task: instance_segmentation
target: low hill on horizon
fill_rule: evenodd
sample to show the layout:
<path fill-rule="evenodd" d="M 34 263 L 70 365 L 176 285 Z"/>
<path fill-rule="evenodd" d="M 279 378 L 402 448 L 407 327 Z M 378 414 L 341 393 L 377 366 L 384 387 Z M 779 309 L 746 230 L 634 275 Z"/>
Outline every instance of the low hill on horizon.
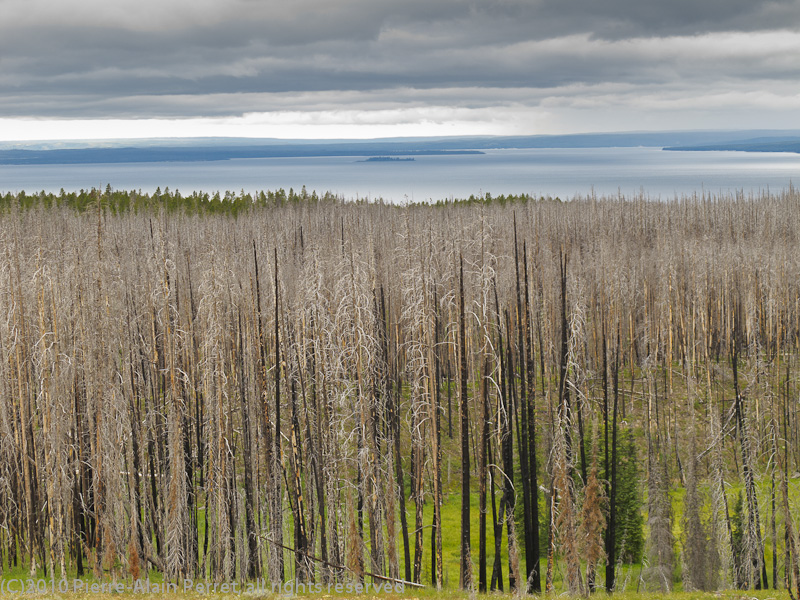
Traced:
<path fill-rule="evenodd" d="M 751 130 L 747 131 L 703 131 L 633 132 L 522 136 L 476 136 L 388 138 L 360 140 L 289 140 L 270 138 L 155 138 L 149 139 L 0 142 L 0 164 L 11 165 L 54 164 L 84 164 L 150 162 L 190 162 L 227 160 L 241 158 L 273 158 L 339 156 L 414 156 L 471 153 L 502 149 L 547 149 L 625 147 L 655 147 L 674 150 L 748 149 L 760 145 L 767 151 L 796 151 L 800 146 L 800 131 Z"/>
<path fill-rule="evenodd" d="M 788 137 L 766 138 L 762 137 L 726 143 L 665 147 L 664 150 L 671 151 L 729 151 L 752 152 L 777 152 L 800 153 L 800 137 L 793 137 Z"/>

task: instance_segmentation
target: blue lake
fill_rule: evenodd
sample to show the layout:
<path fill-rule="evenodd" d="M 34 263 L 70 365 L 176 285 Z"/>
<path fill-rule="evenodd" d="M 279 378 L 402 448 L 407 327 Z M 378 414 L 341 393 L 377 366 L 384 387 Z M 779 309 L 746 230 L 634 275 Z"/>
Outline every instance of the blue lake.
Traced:
<path fill-rule="evenodd" d="M 396 202 L 462 198 L 474 195 L 526 194 L 570 198 L 579 195 L 632 195 L 642 193 L 651 198 L 669 198 L 704 191 L 713 193 L 777 191 L 800 179 L 800 155 L 788 153 L 698 152 L 673 152 L 641 148 L 595 148 L 492 150 L 480 155 L 419 156 L 413 161 L 367 162 L 361 157 L 280 158 L 242 159 L 223 161 L 103 164 L 0 166 L 0 191 L 54 192 L 96 188 L 135 189 L 150 192 L 168 187 L 185 195 L 197 190 L 209 192 L 232 190 L 252 192 L 284 188 L 330 191 L 346 198 L 382 198 Z"/>

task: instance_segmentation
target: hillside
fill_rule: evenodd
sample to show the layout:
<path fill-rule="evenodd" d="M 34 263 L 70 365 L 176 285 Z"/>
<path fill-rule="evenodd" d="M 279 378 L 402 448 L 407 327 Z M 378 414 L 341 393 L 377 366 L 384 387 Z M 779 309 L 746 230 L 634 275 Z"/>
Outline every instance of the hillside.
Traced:
<path fill-rule="evenodd" d="M 751 152 L 781 152 L 800 153 L 800 138 L 796 137 L 777 137 L 775 138 L 756 138 L 724 143 L 693 145 L 666 147 L 663 150 L 672 151 L 728 151 Z"/>
<path fill-rule="evenodd" d="M 756 198 L 686 198 L 678 202 L 585 198 L 567 202 L 519 197 L 402 206 L 344 202 L 331 195 L 147 195 L 108 188 L 76 194 L 6 195 L 0 198 L 0 522 L 0 563 L 33 576 L 131 582 L 147 575 L 161 581 L 389 582 L 430 588 L 549 592 L 769 589 L 798 585 L 800 325 L 800 197 L 792 190 Z"/>

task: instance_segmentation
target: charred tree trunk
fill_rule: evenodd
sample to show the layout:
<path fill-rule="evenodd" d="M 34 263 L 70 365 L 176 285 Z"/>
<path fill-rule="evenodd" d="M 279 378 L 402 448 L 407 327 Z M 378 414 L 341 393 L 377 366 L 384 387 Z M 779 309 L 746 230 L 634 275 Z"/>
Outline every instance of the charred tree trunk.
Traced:
<path fill-rule="evenodd" d="M 492 504 L 492 515 L 494 550 L 494 554 L 492 572 L 490 583 L 490 591 L 498 590 L 503 591 L 504 586 L 503 581 L 501 555 L 503 511 L 501 499 L 501 511 L 498 516 L 495 488 L 495 475 L 496 469 L 493 465 L 489 471 L 490 484 L 489 488 Z M 490 464 L 494 465 L 494 458 L 492 450 L 492 444 L 490 439 L 488 447 L 488 459 Z"/>
<path fill-rule="evenodd" d="M 440 408 L 440 365 L 438 349 L 439 335 L 438 296 L 434 288 L 433 312 L 434 316 L 432 348 L 433 366 L 434 371 L 432 401 L 432 427 L 431 434 L 433 467 L 433 514 L 431 570 L 433 584 L 440 590 L 443 584 L 443 553 L 441 516 L 442 494 L 441 462 L 442 458 L 441 445 Z"/>
<path fill-rule="evenodd" d="M 307 582 L 310 576 L 308 558 L 308 541 L 306 527 L 305 510 L 302 485 L 302 477 L 301 470 L 303 462 L 302 452 L 299 445 L 300 430 L 297 407 L 296 379 L 292 378 L 290 395 L 291 407 L 291 433 L 292 455 L 292 469 L 293 473 L 291 494 L 294 498 L 292 505 L 294 515 L 295 559 L 295 576 L 298 582 Z"/>
<path fill-rule="evenodd" d="M 242 446 L 245 498 L 245 534 L 247 542 L 246 568 L 244 570 L 250 580 L 256 579 L 260 570 L 258 556 L 257 533 L 255 519 L 255 510 L 252 472 L 250 418 L 248 407 L 246 400 L 244 353 L 242 323 L 239 315 L 239 338 L 237 367 L 238 375 L 240 407 L 242 418 Z"/>
<path fill-rule="evenodd" d="M 524 358 L 528 389 L 527 396 L 528 405 L 529 471 L 531 504 L 530 531 L 530 557 L 526 556 L 527 564 L 529 568 L 528 575 L 531 591 L 537 594 L 541 592 L 539 517 L 538 464 L 536 450 L 536 422 L 534 345 L 532 335 L 530 297 L 528 271 L 527 245 L 523 242 L 524 288 L 525 304 L 524 308 L 525 322 L 525 354 Z"/>
<path fill-rule="evenodd" d="M 468 590 L 472 588 L 472 579 L 470 547 L 470 464 L 469 441 L 469 413 L 467 389 L 467 361 L 466 322 L 464 288 L 463 255 L 460 259 L 459 302 L 460 392 L 461 452 L 462 466 L 460 566 L 459 585 L 461 589 Z"/>
<path fill-rule="evenodd" d="M 479 583 L 478 590 L 481 594 L 487 592 L 487 506 L 486 497 L 488 473 L 488 463 L 489 423 L 490 419 L 489 410 L 489 361 L 487 355 L 483 361 L 481 380 L 481 406 L 482 410 L 481 421 L 480 459 L 479 472 Z"/>
<path fill-rule="evenodd" d="M 616 583 L 616 541 L 615 537 L 617 513 L 616 501 L 617 487 L 617 418 L 619 387 L 619 332 L 617 336 L 617 345 L 614 360 L 612 377 L 613 397 L 613 406 L 611 410 L 611 446 L 609 455 L 609 422 L 608 389 L 607 344 L 605 325 L 604 321 L 603 326 L 603 379 L 604 413 L 605 463 L 605 470 L 608 481 L 609 514 L 606 531 L 606 554 L 607 558 L 605 580 L 606 589 L 609 593 L 614 591 Z"/>
<path fill-rule="evenodd" d="M 400 433 L 400 419 L 397 404 L 397 397 L 401 392 L 399 382 L 387 398 L 390 404 L 390 413 L 396 484 L 399 501 L 399 508 L 404 555 L 404 575 L 406 581 L 412 581 L 412 568 L 406 508 L 405 489 L 405 482 L 402 461 Z"/>
<path fill-rule="evenodd" d="M 501 382 L 501 408 L 500 413 L 501 447 L 504 475 L 504 490 L 501 505 L 501 515 L 505 510 L 505 521 L 507 530 L 509 549 L 509 589 L 512 591 L 516 590 L 517 584 L 514 566 L 511 557 L 512 534 L 516 508 L 516 494 L 514 486 L 513 447 L 513 428 L 511 423 L 512 411 L 509 399 L 509 382 L 513 380 L 513 372 L 510 359 L 511 349 L 510 342 L 506 342 L 506 360 L 502 352 L 503 344 L 502 335 L 500 335 L 499 344 L 501 350 L 500 358 L 503 375 Z M 508 314 L 506 313 L 506 324 L 508 324 Z"/>
<path fill-rule="evenodd" d="M 274 248 L 274 329 L 275 351 L 274 382 L 275 393 L 274 400 L 274 430 L 273 439 L 274 447 L 273 451 L 271 519 L 272 535 L 276 545 L 275 564 L 276 576 L 280 582 L 285 581 L 283 553 L 282 487 L 281 482 L 283 467 L 283 461 L 281 439 L 281 412 L 280 389 L 282 366 L 280 336 L 280 325 L 278 271 L 278 261 L 277 248 Z"/>
<path fill-rule="evenodd" d="M 522 293 L 519 265 L 519 257 L 516 227 L 516 218 L 514 215 L 514 248 L 515 280 L 516 328 L 518 376 L 520 381 L 518 400 L 515 404 L 515 412 L 518 430 L 519 460 L 523 498 L 523 531 L 526 560 L 526 589 L 531 578 L 534 568 L 533 562 L 534 556 L 532 533 L 533 528 L 532 519 L 533 513 L 530 475 L 529 470 L 530 461 L 529 442 L 529 425 L 531 421 L 529 411 L 527 377 L 528 349 L 523 323 L 527 321 L 523 312 Z M 508 383 L 516 389 L 513 378 Z M 509 356 L 510 363 L 513 357 Z"/>

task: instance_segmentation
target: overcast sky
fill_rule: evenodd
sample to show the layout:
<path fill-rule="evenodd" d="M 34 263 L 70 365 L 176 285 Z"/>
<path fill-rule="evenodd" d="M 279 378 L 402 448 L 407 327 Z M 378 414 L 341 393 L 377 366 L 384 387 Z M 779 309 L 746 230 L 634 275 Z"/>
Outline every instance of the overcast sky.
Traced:
<path fill-rule="evenodd" d="M 0 140 L 205 135 L 306 138 L 328 138 L 476 134 L 523 134 L 676 129 L 800 128 L 800 2 L 794 0 L 233 0 L 0 0 Z"/>

